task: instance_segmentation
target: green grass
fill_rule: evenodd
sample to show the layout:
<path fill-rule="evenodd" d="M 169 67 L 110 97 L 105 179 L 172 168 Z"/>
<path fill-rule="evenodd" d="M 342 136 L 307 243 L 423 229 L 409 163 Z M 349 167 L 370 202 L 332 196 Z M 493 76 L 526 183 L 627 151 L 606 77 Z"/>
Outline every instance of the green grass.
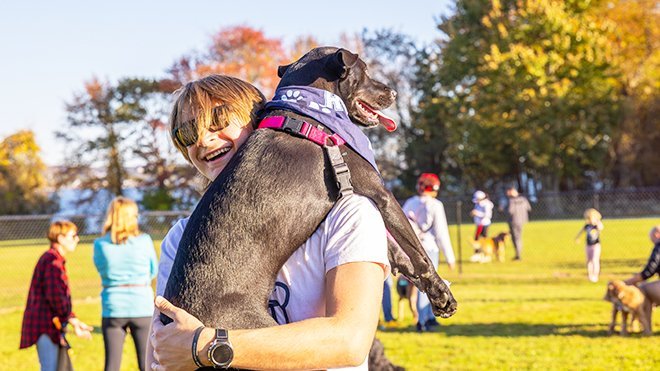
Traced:
<path fill-rule="evenodd" d="M 486 264 L 463 263 L 463 274 L 448 271 L 442 264 L 439 273 L 452 282 L 452 290 L 459 303 L 459 311 L 452 318 L 440 321 L 443 326 L 435 333 L 416 333 L 408 312 L 399 329 L 380 331 L 376 334 L 384 342 L 387 356 L 395 363 L 412 370 L 509 370 L 543 369 L 547 370 L 652 370 L 660 363 L 660 316 L 656 310 L 654 322 L 655 335 L 649 338 L 634 334 L 627 338 L 605 335 L 612 307 L 602 299 L 607 279 L 628 277 L 644 265 L 651 249 L 647 234 L 651 226 L 660 223 L 658 218 L 605 220 L 605 229 L 602 235 L 603 248 L 601 281 L 595 284 L 588 282 L 584 265 L 584 246 L 572 240 L 583 223 L 579 220 L 529 223 L 524 230 L 525 248 L 522 262 L 511 262 L 513 247 L 507 246 L 507 262 Z M 45 244 L 30 247 L 20 241 L 13 244 L 5 242 L 0 249 L 5 267 L 0 285 L 0 354 L 4 361 L 2 369 L 16 369 L 38 364 L 35 349 L 18 351 L 22 313 L 33 267 Z M 70 255 L 67 262 L 74 299 L 74 310 L 82 320 L 100 329 L 100 283 L 91 261 L 91 244 L 81 244 L 76 252 Z M 99 329 L 90 342 L 69 336 L 75 351 L 73 359 L 78 370 L 101 370 L 103 365 L 103 343 Z M 136 364 L 132 341 L 128 340 L 124 349 L 123 370 L 135 370 Z M 472 226 L 462 226 L 462 247 L 464 260 L 472 253 L 468 237 L 473 231 Z M 450 227 L 454 248 L 458 252 L 455 227 Z M 507 228 L 503 225 L 493 225 L 491 234 Z"/>

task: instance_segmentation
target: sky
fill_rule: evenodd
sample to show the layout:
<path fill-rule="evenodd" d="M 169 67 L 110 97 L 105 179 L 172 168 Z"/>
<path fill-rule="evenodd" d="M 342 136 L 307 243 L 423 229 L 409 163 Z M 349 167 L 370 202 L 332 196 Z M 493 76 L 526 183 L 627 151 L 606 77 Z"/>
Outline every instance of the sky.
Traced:
<path fill-rule="evenodd" d="M 42 150 L 42 158 L 47 165 L 56 165 L 62 162 L 64 142 L 55 139 L 54 130 L 66 125 L 65 103 L 72 100 L 75 93 L 82 91 L 84 82 L 94 77 L 111 81 L 124 77 L 160 77 L 177 58 L 192 51 L 201 50 L 210 43 L 211 35 L 223 28 L 238 25 L 245 25 L 262 30 L 268 38 L 278 37 L 290 44 L 298 35 L 313 35 L 322 44 L 337 46 L 340 34 L 387 28 L 409 35 L 419 43 L 429 43 L 441 36 L 436 27 L 438 17 L 449 12 L 450 0 L 364 1 L 350 0 L 316 1 L 226 1 L 121 0 L 106 1 L 90 0 L 8 0 L 0 2 L 0 139 L 23 129 L 32 129 Z"/>

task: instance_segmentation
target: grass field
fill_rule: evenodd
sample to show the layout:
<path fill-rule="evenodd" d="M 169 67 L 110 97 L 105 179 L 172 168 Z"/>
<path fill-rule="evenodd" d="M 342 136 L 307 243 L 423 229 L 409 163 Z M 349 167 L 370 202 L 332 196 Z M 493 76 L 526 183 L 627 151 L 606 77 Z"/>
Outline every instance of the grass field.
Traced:
<path fill-rule="evenodd" d="M 601 282 L 593 284 L 586 279 L 583 245 L 573 243 L 573 238 L 582 225 L 582 221 L 533 222 L 526 226 L 524 258 L 522 262 L 510 262 L 512 247 L 507 245 L 507 262 L 487 264 L 464 263 L 462 274 L 440 268 L 441 275 L 452 282 L 452 290 L 459 303 L 459 311 L 454 317 L 442 321 L 440 331 L 433 333 L 416 333 L 409 312 L 398 328 L 378 332 L 377 336 L 384 342 L 387 356 L 395 363 L 412 370 L 529 370 L 653 370 L 660 365 L 660 315 L 656 309 L 654 324 L 656 335 L 646 338 L 634 333 L 628 338 L 606 335 L 611 305 L 602 300 L 607 280 L 613 278 L 626 278 L 645 264 L 651 248 L 647 235 L 651 226 L 660 223 L 658 218 L 641 219 L 606 220 L 602 236 L 603 246 Z M 0 369 L 39 369 L 35 349 L 18 351 L 22 314 L 33 266 L 46 245 L 1 242 L 0 252 L 6 269 L 0 284 L 0 355 L 4 361 Z M 103 365 L 103 345 L 100 330 L 100 282 L 91 262 L 91 244 L 81 244 L 76 252 L 69 256 L 67 266 L 72 284 L 75 311 L 79 317 L 97 329 L 91 342 L 70 337 L 74 350 L 74 364 L 78 370 L 101 370 Z M 122 370 L 137 370 L 132 342 L 126 341 Z M 472 226 L 462 226 L 463 258 L 468 258 L 471 249 L 468 242 Z M 457 254 L 456 228 L 450 230 Z M 503 225 L 493 225 L 491 233 L 506 229 Z"/>

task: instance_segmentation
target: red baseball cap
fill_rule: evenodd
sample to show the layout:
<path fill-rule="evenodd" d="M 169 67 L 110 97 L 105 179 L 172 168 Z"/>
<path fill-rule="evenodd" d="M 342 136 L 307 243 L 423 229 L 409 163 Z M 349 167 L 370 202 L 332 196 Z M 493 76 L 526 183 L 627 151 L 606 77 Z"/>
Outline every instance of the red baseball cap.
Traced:
<path fill-rule="evenodd" d="M 438 176 L 432 173 L 422 173 L 419 177 L 417 182 L 417 186 L 419 190 L 423 192 L 438 191 L 441 183 Z"/>

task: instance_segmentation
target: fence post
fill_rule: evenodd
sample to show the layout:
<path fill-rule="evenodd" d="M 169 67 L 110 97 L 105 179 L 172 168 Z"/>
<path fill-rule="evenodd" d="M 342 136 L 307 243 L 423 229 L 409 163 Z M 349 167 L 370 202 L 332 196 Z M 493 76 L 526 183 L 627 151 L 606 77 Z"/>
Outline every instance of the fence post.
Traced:
<path fill-rule="evenodd" d="M 458 254 L 458 274 L 462 274 L 462 249 L 461 226 L 461 221 L 462 217 L 461 213 L 462 205 L 462 201 L 458 200 L 456 204 L 456 216 L 457 222 L 456 220 L 457 232 Z"/>
<path fill-rule="evenodd" d="M 593 208 L 597 210 L 599 210 L 599 195 L 598 193 L 594 193 L 593 198 Z"/>

